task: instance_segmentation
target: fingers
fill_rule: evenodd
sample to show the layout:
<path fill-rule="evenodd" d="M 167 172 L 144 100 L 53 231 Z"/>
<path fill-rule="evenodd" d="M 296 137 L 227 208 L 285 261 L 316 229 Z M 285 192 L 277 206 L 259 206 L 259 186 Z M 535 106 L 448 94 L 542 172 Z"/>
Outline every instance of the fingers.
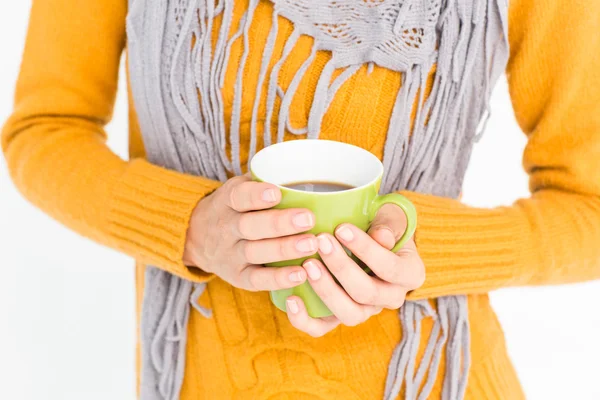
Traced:
<path fill-rule="evenodd" d="M 389 250 L 392 249 L 396 242 L 404 233 L 407 227 L 406 216 L 400 207 L 393 204 L 385 204 L 378 212 L 368 232 L 379 244 Z"/>
<path fill-rule="evenodd" d="M 257 240 L 269 238 L 274 238 L 292 235 L 310 230 L 315 225 L 315 219 L 314 215 L 310 210 L 302 209 L 287 209 L 283 210 L 267 210 L 255 212 L 243 213 L 237 215 L 237 233 L 239 238 L 250 240 Z"/>
<path fill-rule="evenodd" d="M 265 209 L 273 207 L 281 201 L 281 190 L 275 185 L 267 183 L 250 181 L 246 175 L 230 179 L 227 184 L 225 204 L 237 212 L 242 212 Z"/>
<path fill-rule="evenodd" d="M 393 284 L 368 275 L 349 257 L 335 238 L 328 235 L 319 235 L 320 249 L 331 247 L 326 255 L 321 249 L 320 254 L 327 266 L 317 260 L 310 259 L 305 262 L 303 266 L 307 272 L 311 285 L 320 296 L 322 292 L 326 295 L 333 292 L 327 274 L 327 268 L 343 288 L 344 293 L 358 304 L 377 306 L 392 309 L 397 309 L 403 305 L 407 290 L 399 285 Z M 339 286 L 331 279 L 335 286 Z M 325 244 L 326 239 L 330 244 Z"/>
<path fill-rule="evenodd" d="M 387 282 L 401 285 L 410 290 L 420 287 L 423 283 L 425 276 L 425 272 L 423 264 L 414 246 L 414 242 L 410 241 L 397 255 L 383 247 L 370 236 L 358 228 L 351 224 L 342 224 L 336 229 L 335 234 L 339 241 L 345 246 L 357 257 L 365 263 L 378 277 Z M 325 260 L 326 264 L 331 269 L 330 263 Z M 338 251 L 333 254 L 341 253 Z"/>
<path fill-rule="evenodd" d="M 303 265 L 309 277 L 309 281 L 313 289 L 321 299 L 338 319 L 345 325 L 350 326 L 355 326 L 365 321 L 373 315 L 381 311 L 381 307 L 368 304 L 360 304 L 353 299 L 341 286 L 336 283 L 332 276 L 327 270 L 322 263 L 314 259 L 309 259 Z M 367 279 L 372 279 L 365 274 Z"/>
<path fill-rule="evenodd" d="M 238 253 L 244 262 L 250 264 L 263 264 L 288 260 L 306 257 L 316 253 L 318 244 L 315 236 L 311 234 L 298 235 L 272 239 L 266 239 L 253 241 L 243 240 L 239 241 L 236 245 Z"/>
<path fill-rule="evenodd" d="M 316 319 L 309 316 L 302 300 L 296 296 L 290 296 L 286 301 L 287 314 L 291 324 L 296 328 L 315 338 L 320 337 L 333 330 L 340 324 L 340 320 L 333 316 Z"/>
<path fill-rule="evenodd" d="M 238 282 L 241 288 L 251 291 L 267 291 L 291 288 L 303 283 L 306 279 L 306 271 L 301 267 L 295 266 L 275 268 L 277 267 L 267 267 L 259 265 L 249 265 L 242 270 L 239 276 L 240 282 Z"/>
<path fill-rule="evenodd" d="M 411 240 L 404 245 L 396 254 L 399 260 L 399 265 L 403 266 L 407 274 L 407 289 L 413 290 L 421 287 L 425 283 L 426 275 L 426 271 L 425 266 L 418 252 L 415 242 Z"/>

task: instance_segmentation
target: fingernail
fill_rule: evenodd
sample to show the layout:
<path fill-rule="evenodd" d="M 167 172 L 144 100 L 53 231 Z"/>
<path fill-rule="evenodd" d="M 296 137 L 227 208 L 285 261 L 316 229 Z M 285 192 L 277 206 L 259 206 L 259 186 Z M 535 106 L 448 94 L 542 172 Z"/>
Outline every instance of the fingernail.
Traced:
<path fill-rule="evenodd" d="M 393 239 L 394 239 L 394 234 L 392 230 L 389 227 L 383 226 L 376 228 L 376 232 L 377 230 L 383 232 L 384 232 Z"/>
<path fill-rule="evenodd" d="M 385 226 L 381 226 L 374 229 L 373 232 L 382 232 L 378 235 L 380 235 L 380 239 L 384 240 L 389 243 L 388 244 L 388 245 L 393 246 L 396 240 L 393 231 L 389 228 Z M 383 239 L 382 237 L 381 235 L 383 235 Z"/>
<path fill-rule="evenodd" d="M 276 200 L 276 194 L 274 190 L 272 189 L 266 189 L 262 194 L 262 199 L 267 202 L 275 202 Z"/>
<path fill-rule="evenodd" d="M 313 238 L 307 238 L 305 239 L 299 240 L 296 244 L 296 248 L 298 251 L 307 253 L 309 252 L 314 253 L 316 250 L 316 244 Z"/>
<path fill-rule="evenodd" d="M 291 299 L 287 299 L 289 300 L 286 300 L 286 306 L 287 310 L 293 314 L 297 314 L 299 310 L 299 309 L 298 305 L 296 301 Z"/>
<path fill-rule="evenodd" d="M 309 228 L 313 226 L 314 222 L 313 223 L 313 218 L 311 213 L 303 212 L 298 214 L 297 214 L 292 218 L 293 222 L 297 227 L 304 228 Z"/>
<path fill-rule="evenodd" d="M 318 280 L 321 276 L 321 271 L 317 264 L 313 261 L 308 261 L 304 263 L 304 267 L 307 272 L 307 273 L 311 280 Z"/>
<path fill-rule="evenodd" d="M 352 241 L 354 237 L 354 235 L 352 231 L 349 227 L 345 226 L 341 226 L 336 232 L 336 235 L 346 242 Z"/>
<path fill-rule="evenodd" d="M 319 249 L 322 253 L 327 255 L 331 253 L 333 249 L 331 242 L 327 237 L 323 235 L 318 237 L 319 245 Z"/>
<path fill-rule="evenodd" d="M 303 282 L 305 279 L 305 275 L 303 271 L 298 271 L 290 273 L 289 277 L 290 281 L 295 282 Z"/>

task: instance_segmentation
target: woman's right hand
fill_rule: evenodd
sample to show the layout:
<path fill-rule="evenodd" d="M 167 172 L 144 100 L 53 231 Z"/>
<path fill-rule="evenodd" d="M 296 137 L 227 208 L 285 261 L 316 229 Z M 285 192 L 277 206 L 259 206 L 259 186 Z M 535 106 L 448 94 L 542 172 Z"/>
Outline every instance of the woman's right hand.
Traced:
<path fill-rule="evenodd" d="M 188 230 L 183 260 L 186 265 L 199 268 L 206 272 L 212 273 L 236 287 L 252 291 L 263 291 L 282 289 L 296 286 L 306 281 L 306 272 L 301 266 L 273 267 L 264 267 L 262 264 L 306 257 L 315 254 L 318 248 L 318 242 L 313 234 L 303 233 L 314 227 L 315 219 L 313 212 L 306 209 L 270 209 L 281 201 L 281 192 L 277 186 L 268 183 L 254 182 L 246 175 L 229 179 L 222 187 L 200 201 L 193 212 Z"/>

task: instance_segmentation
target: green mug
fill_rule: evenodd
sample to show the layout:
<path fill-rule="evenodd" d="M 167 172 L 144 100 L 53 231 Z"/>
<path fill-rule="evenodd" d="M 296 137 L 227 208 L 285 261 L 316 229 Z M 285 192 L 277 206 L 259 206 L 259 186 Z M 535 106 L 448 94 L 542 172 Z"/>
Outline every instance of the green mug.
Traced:
<path fill-rule="evenodd" d="M 282 192 L 282 201 L 274 208 L 308 208 L 315 214 L 316 220 L 315 226 L 308 232 L 316 234 L 325 233 L 333 234 L 337 226 L 346 222 L 351 223 L 363 230 L 367 231 L 377 212 L 384 205 L 390 203 L 399 206 L 407 216 L 407 229 L 391 251 L 397 252 L 414 233 L 417 221 L 416 211 L 412 203 L 402 195 L 394 193 L 380 196 L 378 194 L 384 170 L 381 161 L 367 150 L 346 143 L 324 140 L 313 140 L 307 139 L 282 142 L 263 149 L 252 158 L 250 168 L 253 180 L 276 184 Z M 333 315 L 307 282 L 295 287 L 271 292 L 271 299 L 275 306 L 284 311 L 286 310 L 286 299 L 294 294 L 303 300 L 310 316 L 316 318 Z M 350 188 L 346 190 L 326 192 L 313 192 L 294 189 L 284 186 L 300 182 L 318 182 L 340 184 Z M 301 265 L 307 258 L 319 258 L 318 254 L 308 257 L 268 264 L 277 267 L 292 265 Z"/>

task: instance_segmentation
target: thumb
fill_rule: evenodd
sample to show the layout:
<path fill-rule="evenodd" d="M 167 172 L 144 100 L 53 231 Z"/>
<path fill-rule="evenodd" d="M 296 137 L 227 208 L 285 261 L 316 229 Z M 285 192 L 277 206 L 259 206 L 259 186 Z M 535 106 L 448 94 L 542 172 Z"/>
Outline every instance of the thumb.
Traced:
<path fill-rule="evenodd" d="M 406 216 L 400 207 L 393 204 L 387 204 L 381 207 L 372 223 L 368 233 L 372 238 L 382 246 L 390 250 L 393 248 L 397 240 L 404 234 L 407 225 Z"/>

